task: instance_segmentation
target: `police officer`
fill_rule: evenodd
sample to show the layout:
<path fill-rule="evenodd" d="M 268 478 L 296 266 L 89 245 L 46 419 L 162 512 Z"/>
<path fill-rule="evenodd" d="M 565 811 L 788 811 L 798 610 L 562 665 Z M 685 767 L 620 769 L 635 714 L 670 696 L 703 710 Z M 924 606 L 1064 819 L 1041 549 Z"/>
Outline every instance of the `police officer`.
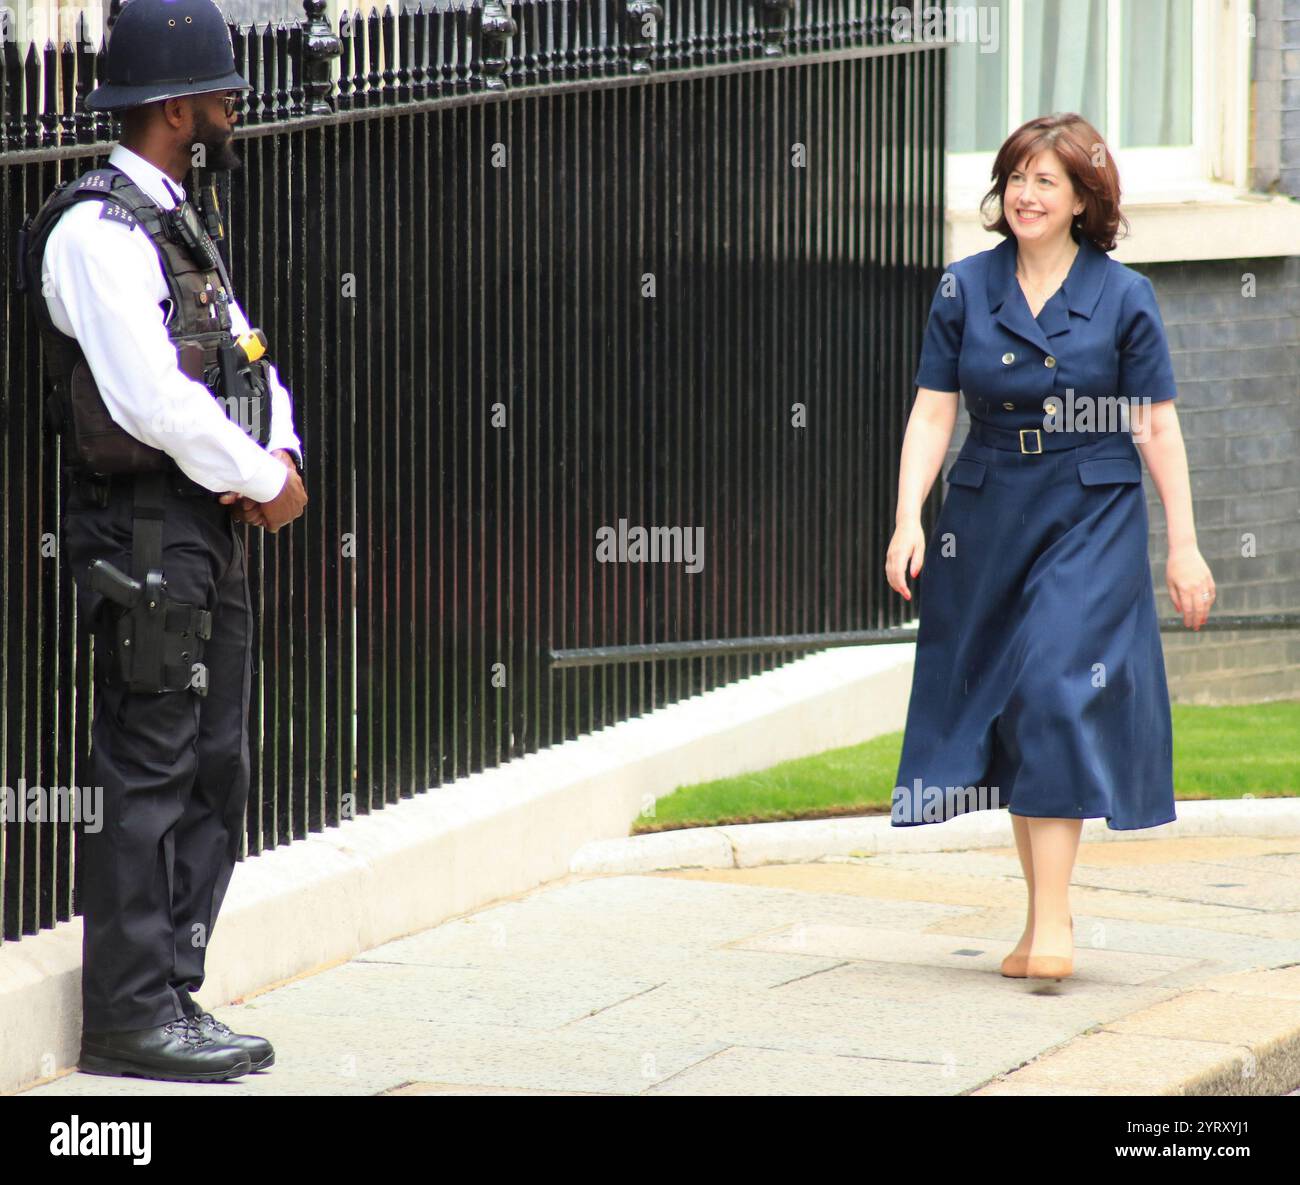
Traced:
<path fill-rule="evenodd" d="M 217 171 L 239 167 L 231 145 L 238 92 L 249 86 L 236 70 L 229 29 L 213 0 L 131 0 L 110 29 L 105 81 L 85 99 L 88 109 L 122 111 L 123 134 L 107 163 L 59 187 L 23 229 L 21 259 L 46 358 L 48 416 L 62 437 L 64 546 L 95 648 L 95 705 L 88 783 L 103 789 L 106 827 L 78 838 L 84 916 L 82 1071 L 188 1081 L 221 1081 L 272 1065 L 275 1053 L 264 1038 L 234 1033 L 192 1000 L 204 980 L 204 957 L 240 846 L 250 781 L 247 724 L 251 671 L 251 612 L 239 521 L 276 531 L 302 514 L 306 499 L 289 395 L 237 302 L 208 228 L 216 226 L 214 205 L 200 219 L 182 185 L 194 164 Z"/>

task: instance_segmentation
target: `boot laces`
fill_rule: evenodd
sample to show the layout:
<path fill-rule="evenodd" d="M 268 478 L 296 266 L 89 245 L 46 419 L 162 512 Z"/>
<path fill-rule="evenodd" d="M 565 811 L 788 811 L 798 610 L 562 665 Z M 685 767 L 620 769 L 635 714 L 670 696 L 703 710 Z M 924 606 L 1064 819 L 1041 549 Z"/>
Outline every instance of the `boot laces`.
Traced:
<path fill-rule="evenodd" d="M 170 1023 L 167 1027 L 167 1031 L 187 1044 L 198 1046 L 208 1043 L 208 1039 L 195 1019 L 187 1015 Z"/>
<path fill-rule="evenodd" d="M 215 1032 L 224 1037 L 233 1035 L 233 1031 L 223 1022 L 218 1019 L 212 1014 L 208 1014 L 208 1024 Z"/>

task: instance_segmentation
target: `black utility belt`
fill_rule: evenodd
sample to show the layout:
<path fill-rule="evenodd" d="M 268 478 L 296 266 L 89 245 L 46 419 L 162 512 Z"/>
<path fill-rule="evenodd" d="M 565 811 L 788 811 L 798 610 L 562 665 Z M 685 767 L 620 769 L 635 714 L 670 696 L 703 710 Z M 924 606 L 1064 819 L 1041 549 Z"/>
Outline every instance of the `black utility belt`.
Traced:
<path fill-rule="evenodd" d="M 70 468 L 69 473 L 70 480 L 82 489 L 89 498 L 101 506 L 106 506 L 116 499 L 133 496 L 135 480 L 139 474 L 131 473 L 104 475 L 82 468 Z M 165 490 L 180 497 L 216 499 L 219 494 L 195 482 L 171 462 L 169 467 L 161 471 Z"/>

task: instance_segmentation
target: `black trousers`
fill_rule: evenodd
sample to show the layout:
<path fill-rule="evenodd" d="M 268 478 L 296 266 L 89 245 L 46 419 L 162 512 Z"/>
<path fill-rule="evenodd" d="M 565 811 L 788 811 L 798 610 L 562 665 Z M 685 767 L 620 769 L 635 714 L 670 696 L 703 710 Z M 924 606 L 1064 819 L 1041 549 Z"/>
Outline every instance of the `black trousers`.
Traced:
<path fill-rule="evenodd" d="M 102 788 L 102 827 L 77 834 L 83 930 L 83 1031 L 127 1031 L 160 1025 L 181 1016 L 204 979 L 205 954 L 242 842 L 249 785 L 248 710 L 251 676 L 251 615 L 242 533 L 216 497 L 177 473 L 167 486 L 163 535 L 163 571 L 169 595 L 212 611 L 212 636 L 204 646 L 209 691 L 131 692 L 111 678 L 108 661 L 96 661 L 89 777 L 82 784 Z M 109 482 L 106 505 L 100 505 L 87 482 L 72 482 L 64 507 L 64 551 L 77 586 L 78 611 L 89 624 L 100 656 L 114 627 L 116 608 L 88 586 L 88 564 L 104 557 L 126 573 L 132 573 L 133 481 L 128 475 Z"/>

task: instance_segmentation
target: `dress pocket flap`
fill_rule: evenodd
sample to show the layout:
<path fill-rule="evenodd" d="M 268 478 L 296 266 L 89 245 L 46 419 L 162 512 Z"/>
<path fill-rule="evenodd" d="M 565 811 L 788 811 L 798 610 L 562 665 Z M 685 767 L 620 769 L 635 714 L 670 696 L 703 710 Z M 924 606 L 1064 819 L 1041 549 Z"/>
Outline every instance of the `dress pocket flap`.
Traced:
<path fill-rule="evenodd" d="M 984 462 L 968 457 L 964 458 L 960 457 L 955 460 L 950 469 L 946 479 L 950 485 L 977 488 L 983 484 L 986 472 L 986 466 Z"/>
<path fill-rule="evenodd" d="M 1140 466 L 1135 459 L 1123 457 L 1102 457 L 1080 460 L 1077 464 L 1079 478 L 1082 484 L 1089 485 L 1116 483 L 1139 483 L 1141 479 Z"/>

